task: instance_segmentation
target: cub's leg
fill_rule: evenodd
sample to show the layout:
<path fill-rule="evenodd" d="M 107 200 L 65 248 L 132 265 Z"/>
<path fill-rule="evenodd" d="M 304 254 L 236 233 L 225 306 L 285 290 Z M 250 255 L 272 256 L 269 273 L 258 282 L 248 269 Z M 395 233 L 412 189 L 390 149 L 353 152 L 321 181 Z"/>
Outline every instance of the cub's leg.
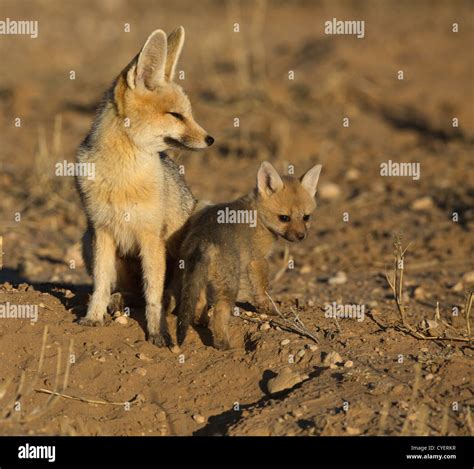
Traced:
<path fill-rule="evenodd" d="M 259 312 L 269 314 L 275 314 L 272 304 L 266 293 L 269 285 L 268 278 L 268 262 L 264 258 L 250 261 L 247 270 L 250 282 L 252 286 L 255 300 Z"/>

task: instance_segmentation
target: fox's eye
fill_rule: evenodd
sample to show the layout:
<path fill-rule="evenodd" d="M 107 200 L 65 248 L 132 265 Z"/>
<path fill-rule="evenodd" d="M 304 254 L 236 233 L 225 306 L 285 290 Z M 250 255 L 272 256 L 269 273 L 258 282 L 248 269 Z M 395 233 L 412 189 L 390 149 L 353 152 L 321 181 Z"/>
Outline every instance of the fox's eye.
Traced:
<path fill-rule="evenodd" d="M 278 217 L 280 221 L 285 222 L 285 223 L 290 221 L 290 216 L 284 215 L 279 215 Z"/>
<path fill-rule="evenodd" d="M 182 114 L 174 112 L 168 112 L 168 114 L 172 115 L 172 116 L 181 121 L 185 120 L 184 119 L 184 116 Z"/>
<path fill-rule="evenodd" d="M 309 222 L 310 217 L 311 216 L 307 214 L 303 216 L 303 221 L 307 222 L 308 220 Z"/>

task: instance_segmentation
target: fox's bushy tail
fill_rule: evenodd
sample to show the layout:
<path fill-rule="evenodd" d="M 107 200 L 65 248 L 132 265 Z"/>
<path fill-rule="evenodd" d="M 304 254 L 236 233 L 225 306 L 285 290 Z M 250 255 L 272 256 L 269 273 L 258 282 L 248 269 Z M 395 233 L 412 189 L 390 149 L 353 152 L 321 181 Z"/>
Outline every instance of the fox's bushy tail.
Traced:
<path fill-rule="evenodd" d="M 177 341 L 180 346 L 184 341 L 190 324 L 194 316 L 197 304 L 201 290 L 206 287 L 207 281 L 207 272 L 208 266 L 199 248 L 196 248 L 189 260 L 186 262 L 182 280 L 178 307 L 177 320 Z"/>

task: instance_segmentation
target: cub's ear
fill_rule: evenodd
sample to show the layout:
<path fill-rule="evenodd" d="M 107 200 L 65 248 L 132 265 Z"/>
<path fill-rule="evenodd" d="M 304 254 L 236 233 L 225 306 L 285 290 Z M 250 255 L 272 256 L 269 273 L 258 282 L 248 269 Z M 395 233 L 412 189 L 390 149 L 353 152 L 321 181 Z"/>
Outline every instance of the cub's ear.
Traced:
<path fill-rule="evenodd" d="M 302 176 L 300 180 L 301 184 L 306 191 L 313 197 L 315 196 L 317 189 L 318 182 L 322 166 L 323 165 L 315 165 Z"/>
<path fill-rule="evenodd" d="M 165 79 L 168 81 L 173 81 L 175 73 L 177 63 L 179 59 L 182 49 L 184 43 L 185 35 L 185 31 L 183 27 L 179 26 L 168 36 L 167 43 L 167 57 L 165 71 Z"/>
<path fill-rule="evenodd" d="M 136 63 L 132 65 L 127 74 L 127 83 L 130 88 L 134 89 L 137 87 L 144 86 L 151 91 L 164 81 L 165 77 L 165 69 L 167 53 L 167 37 L 163 30 L 155 30 L 148 38 L 138 56 Z"/>
<path fill-rule="evenodd" d="M 280 176 L 274 167 L 268 162 L 264 161 L 261 165 L 258 172 L 257 177 L 257 188 L 259 192 L 262 196 L 269 196 L 277 192 L 283 188 L 283 182 Z"/>

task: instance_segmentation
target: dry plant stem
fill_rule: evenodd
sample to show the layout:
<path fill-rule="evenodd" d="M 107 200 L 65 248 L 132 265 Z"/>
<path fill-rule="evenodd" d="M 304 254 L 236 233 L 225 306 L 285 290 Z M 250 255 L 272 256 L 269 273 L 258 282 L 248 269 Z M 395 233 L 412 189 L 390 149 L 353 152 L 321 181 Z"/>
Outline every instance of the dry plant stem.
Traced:
<path fill-rule="evenodd" d="M 473 302 L 473 291 L 469 292 L 467 297 L 465 309 L 465 313 L 466 325 L 467 333 L 469 341 L 471 340 L 470 316 L 470 314 Z"/>
<path fill-rule="evenodd" d="M 440 337 L 442 336 L 433 337 L 427 336 L 413 328 L 406 319 L 405 310 L 403 303 L 403 282 L 404 260 L 404 256 L 410 244 L 404 249 L 402 249 L 400 240 L 398 237 L 395 243 L 395 251 L 394 270 L 392 279 L 387 271 L 385 271 L 386 279 L 394 295 L 397 307 L 401 320 L 401 326 L 397 325 L 396 328 L 402 332 L 408 334 L 417 339 L 422 340 L 456 341 L 461 342 L 470 342 L 471 340 L 469 333 L 470 329 L 469 319 L 468 315 L 470 312 L 469 303 L 466 304 L 466 319 L 468 330 L 468 338 L 460 337 Z M 440 311 L 436 311 L 436 316 L 438 317 Z M 472 292 L 471 294 L 471 306 L 472 304 Z"/>
<path fill-rule="evenodd" d="M 52 395 L 56 397 L 61 397 L 67 399 L 75 400 L 83 402 L 92 404 L 107 405 L 116 405 L 125 406 L 126 402 L 116 402 L 101 400 L 84 398 L 82 397 L 71 396 L 66 394 L 42 388 L 38 388 L 40 389 L 35 389 L 36 392 L 41 393 Z M 127 401 L 131 403 L 134 399 L 130 400 L 132 401 Z"/>
<path fill-rule="evenodd" d="M 267 296 L 271 302 L 278 316 L 282 319 L 286 326 L 288 328 L 294 332 L 311 339 L 315 342 L 319 344 L 318 338 L 310 331 L 307 328 L 301 320 L 300 320 L 298 315 L 292 311 L 295 318 L 291 321 L 289 320 L 282 314 L 272 298 L 267 292 L 265 292 Z"/>

